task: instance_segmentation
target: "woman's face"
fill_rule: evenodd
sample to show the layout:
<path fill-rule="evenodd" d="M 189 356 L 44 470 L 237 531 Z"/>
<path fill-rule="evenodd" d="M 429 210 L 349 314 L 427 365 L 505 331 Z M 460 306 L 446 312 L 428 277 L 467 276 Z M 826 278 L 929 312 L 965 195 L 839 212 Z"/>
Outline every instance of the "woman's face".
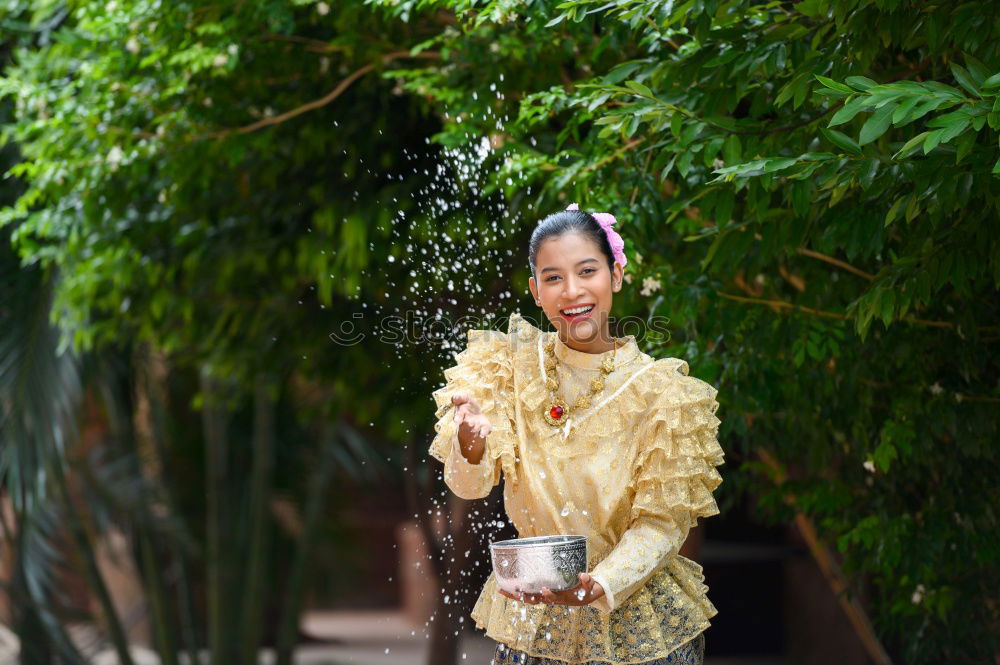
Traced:
<path fill-rule="evenodd" d="M 623 271 L 619 263 L 615 262 L 613 270 L 609 270 L 606 259 L 597 244 L 583 234 L 572 232 L 544 240 L 536 255 L 535 277 L 529 278 L 529 287 L 534 297 L 563 340 L 575 342 L 578 349 L 589 352 L 601 352 L 613 348 L 613 341 L 608 332 L 608 318 L 611 310 L 613 293 L 621 290 Z M 566 310 L 576 310 L 587 306 L 589 310 L 579 314 L 572 314 Z"/>

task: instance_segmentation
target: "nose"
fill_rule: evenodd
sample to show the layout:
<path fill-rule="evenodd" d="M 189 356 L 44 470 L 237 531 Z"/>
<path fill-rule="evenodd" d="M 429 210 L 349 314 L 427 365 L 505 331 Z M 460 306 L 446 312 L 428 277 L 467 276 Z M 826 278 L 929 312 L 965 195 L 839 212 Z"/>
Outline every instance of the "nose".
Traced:
<path fill-rule="evenodd" d="M 577 277 L 574 275 L 570 275 L 564 282 L 564 297 L 567 303 L 572 303 L 577 299 L 582 291 L 582 289 Z"/>

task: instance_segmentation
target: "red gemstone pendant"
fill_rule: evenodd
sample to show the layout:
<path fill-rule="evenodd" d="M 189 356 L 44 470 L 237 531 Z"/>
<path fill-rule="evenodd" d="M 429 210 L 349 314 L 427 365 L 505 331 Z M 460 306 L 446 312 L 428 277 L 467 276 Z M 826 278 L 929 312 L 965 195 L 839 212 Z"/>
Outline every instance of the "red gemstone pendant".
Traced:
<path fill-rule="evenodd" d="M 558 397 L 550 402 L 542 413 L 547 423 L 556 427 L 560 427 L 567 418 L 569 409 L 564 400 Z"/>

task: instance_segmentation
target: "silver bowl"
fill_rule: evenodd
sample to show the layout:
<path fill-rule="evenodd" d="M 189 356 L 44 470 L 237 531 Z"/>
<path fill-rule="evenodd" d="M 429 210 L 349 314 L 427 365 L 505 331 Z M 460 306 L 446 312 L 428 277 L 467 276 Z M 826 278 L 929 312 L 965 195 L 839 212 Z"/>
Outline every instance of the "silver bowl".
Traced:
<path fill-rule="evenodd" d="M 587 562 L 587 537 L 576 535 L 556 535 L 512 539 L 491 543 L 490 548 L 494 573 L 498 586 L 509 593 L 540 593 L 545 586 L 553 591 L 561 591 L 577 586 L 579 573 L 586 572 Z"/>

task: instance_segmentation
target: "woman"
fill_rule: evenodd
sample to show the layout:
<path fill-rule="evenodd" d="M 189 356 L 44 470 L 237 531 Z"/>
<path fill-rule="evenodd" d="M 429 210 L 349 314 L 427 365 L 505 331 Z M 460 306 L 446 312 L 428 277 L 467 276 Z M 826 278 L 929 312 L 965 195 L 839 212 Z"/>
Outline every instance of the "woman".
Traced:
<path fill-rule="evenodd" d="M 564 534 L 588 535 L 588 570 L 572 590 L 534 594 L 512 593 L 499 589 L 491 573 L 470 616 L 498 644 L 493 662 L 535 665 L 558 663 L 702 663 L 705 631 L 717 611 L 707 598 L 702 567 L 677 553 L 697 518 L 719 513 L 712 493 L 722 480 L 715 467 L 723 463 L 723 452 L 717 441 L 716 389 L 689 375 L 686 362 L 677 358 L 653 359 L 638 348 L 634 336 L 611 338 L 608 323 L 614 293 L 621 291 L 625 259 L 621 237 L 610 228 L 616 220 L 608 213 L 587 214 L 574 205 L 541 221 L 529 241 L 530 291 L 556 331 L 544 332 L 514 313 L 507 331 L 469 330 L 467 348 L 456 356 L 457 364 L 444 372 L 448 384 L 433 393 L 438 409 L 431 454 L 444 463 L 444 480 L 460 498 L 484 498 L 504 474 L 505 510 L 521 537 Z"/>

